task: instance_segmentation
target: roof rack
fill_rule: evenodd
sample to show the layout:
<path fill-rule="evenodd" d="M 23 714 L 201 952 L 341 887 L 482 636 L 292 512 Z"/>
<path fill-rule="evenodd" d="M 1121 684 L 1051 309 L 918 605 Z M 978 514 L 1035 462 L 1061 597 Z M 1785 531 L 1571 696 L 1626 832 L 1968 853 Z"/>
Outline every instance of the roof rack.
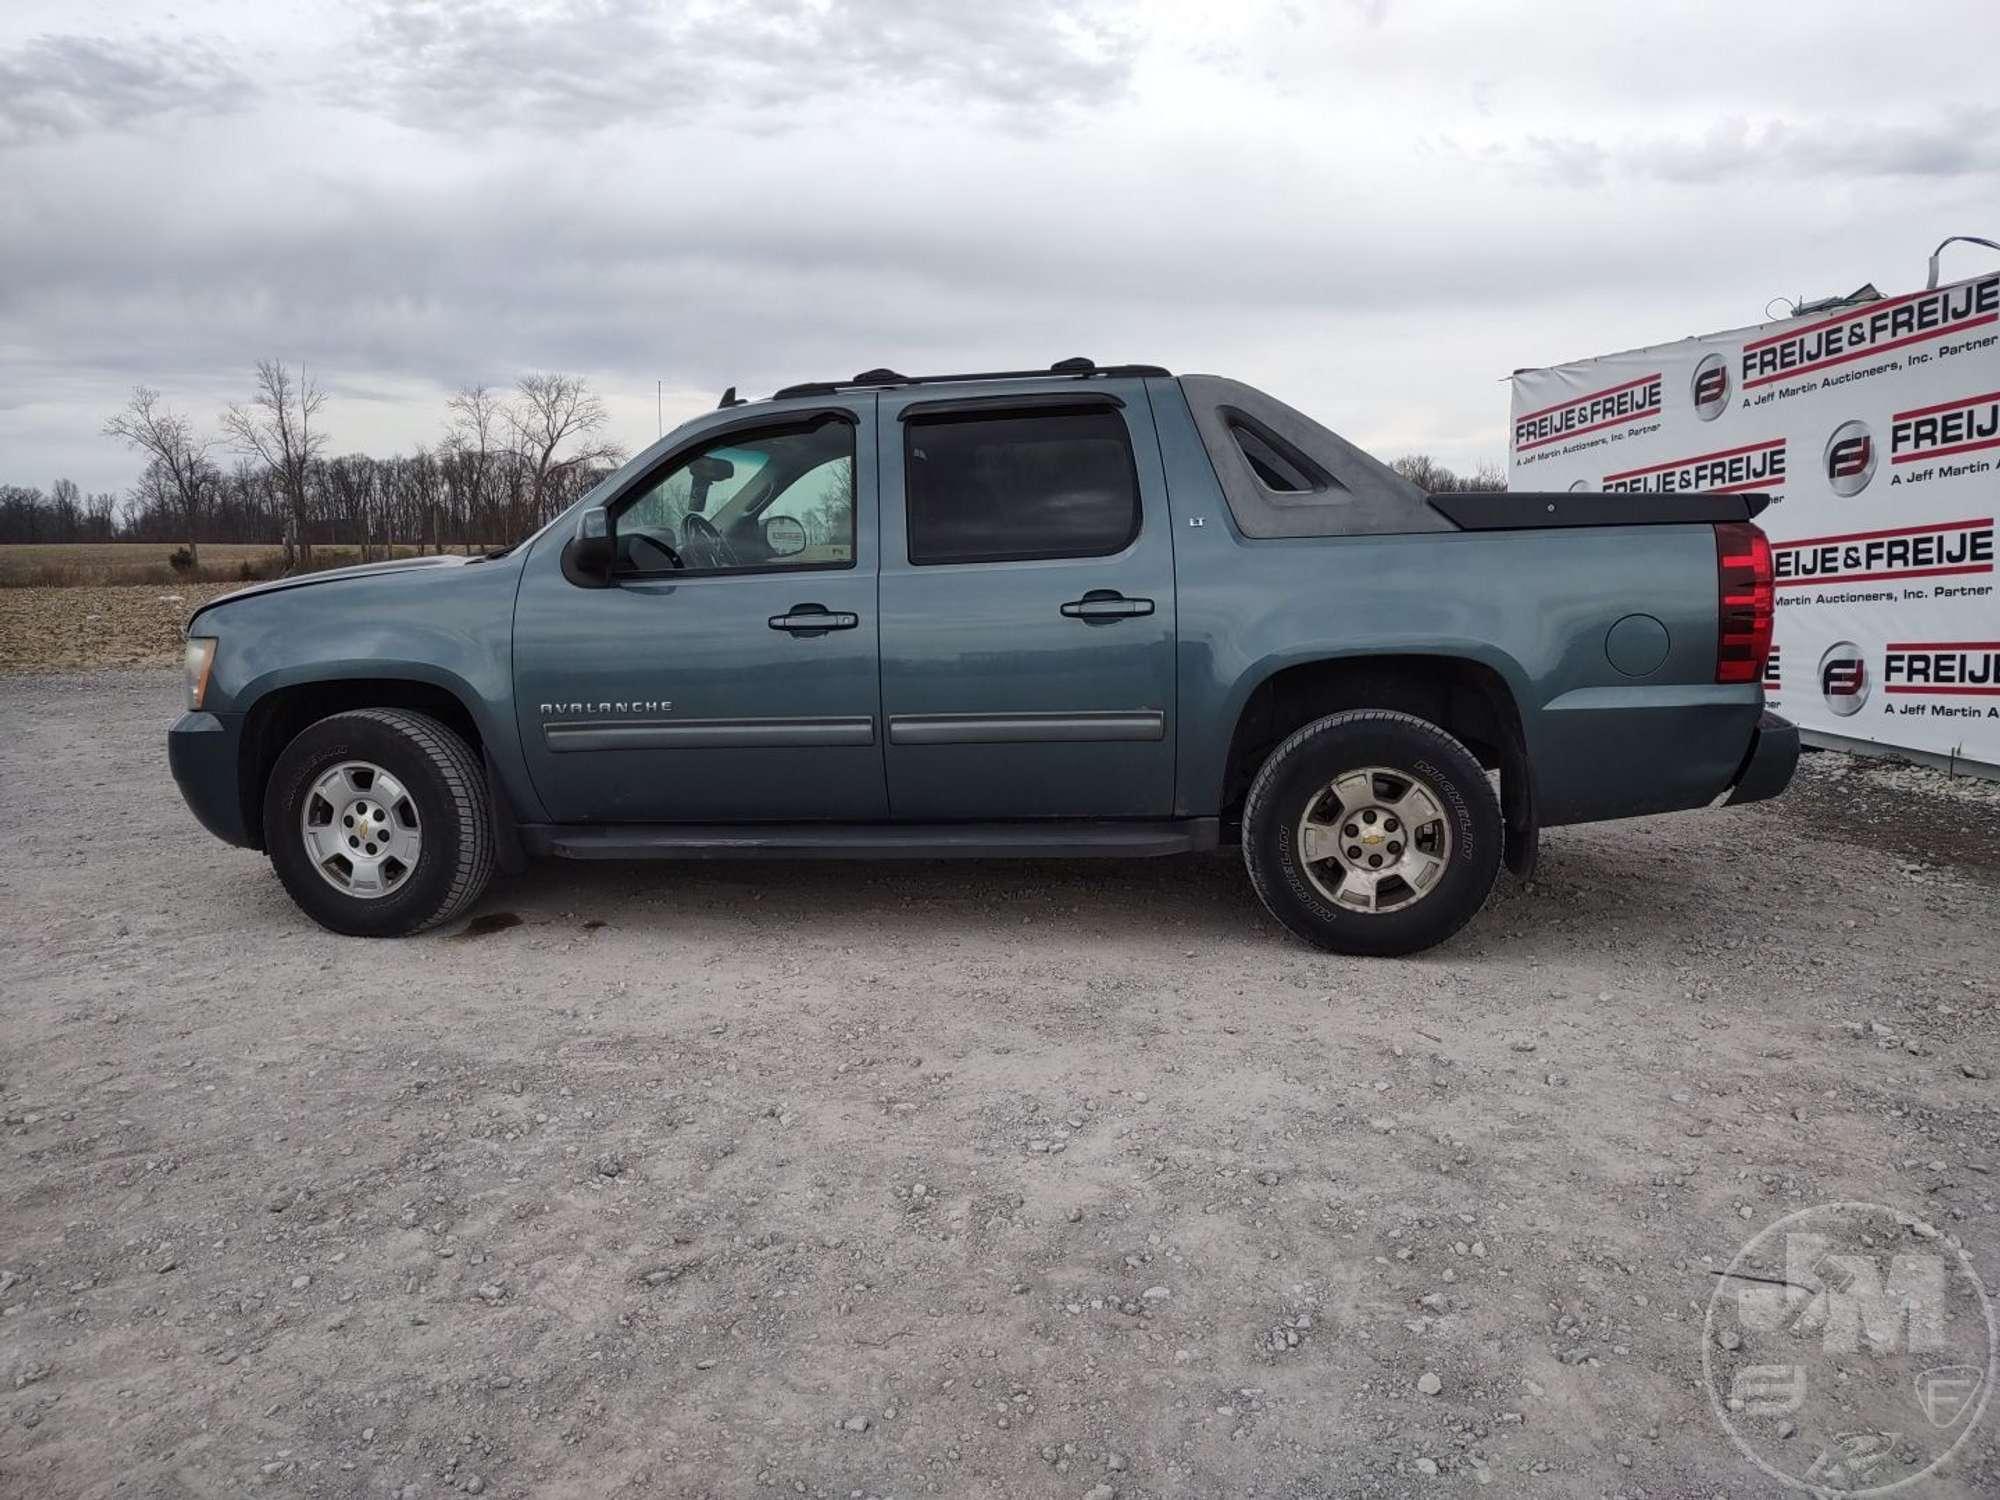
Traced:
<path fill-rule="evenodd" d="M 798 383 L 780 389 L 771 396 L 773 400 L 828 396 L 849 389 L 1043 378 L 1053 375 L 1084 379 L 1098 377 L 1165 377 L 1172 373 L 1163 367 L 1146 364 L 1100 366 L 1081 356 L 1061 360 L 1046 369 L 978 372 L 910 377 L 884 367 L 865 371 L 847 381 Z"/>

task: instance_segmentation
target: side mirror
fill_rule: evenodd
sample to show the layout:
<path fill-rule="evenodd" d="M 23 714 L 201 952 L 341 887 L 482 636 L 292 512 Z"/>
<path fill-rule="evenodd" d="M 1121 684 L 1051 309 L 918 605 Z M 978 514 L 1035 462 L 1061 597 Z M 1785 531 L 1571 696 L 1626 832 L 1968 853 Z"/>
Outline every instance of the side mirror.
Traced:
<path fill-rule="evenodd" d="M 766 546 L 774 557 L 794 556 L 804 551 L 807 545 L 807 536 L 803 524 L 795 518 L 784 515 L 766 517 L 763 524 L 763 533 Z"/>
<path fill-rule="evenodd" d="M 563 573 L 572 583 L 584 587 L 606 587 L 610 583 L 616 559 L 616 544 L 607 511 L 602 507 L 591 507 L 580 515 L 575 533 L 562 554 Z"/>

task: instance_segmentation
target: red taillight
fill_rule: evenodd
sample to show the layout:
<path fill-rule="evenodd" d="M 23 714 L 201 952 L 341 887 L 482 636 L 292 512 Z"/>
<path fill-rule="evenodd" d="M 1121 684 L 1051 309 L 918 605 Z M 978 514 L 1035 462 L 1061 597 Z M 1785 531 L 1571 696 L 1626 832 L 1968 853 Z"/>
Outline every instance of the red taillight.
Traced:
<path fill-rule="evenodd" d="M 1774 575 L 1770 543 L 1759 527 L 1749 522 L 1716 524 L 1714 528 L 1717 552 L 1718 600 L 1718 636 L 1715 680 L 1719 683 L 1750 683 L 1760 681 L 1771 648 L 1774 614 Z"/>

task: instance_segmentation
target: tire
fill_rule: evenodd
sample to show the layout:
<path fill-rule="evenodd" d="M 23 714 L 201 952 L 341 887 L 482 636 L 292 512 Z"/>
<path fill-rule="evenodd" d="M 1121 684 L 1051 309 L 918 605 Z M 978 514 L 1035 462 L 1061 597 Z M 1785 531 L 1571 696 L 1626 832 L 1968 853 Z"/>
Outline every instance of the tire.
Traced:
<path fill-rule="evenodd" d="M 1242 851 L 1253 887 L 1271 915 L 1298 937 L 1328 951 L 1365 956 L 1393 956 L 1424 950 L 1452 936 L 1482 908 L 1500 865 L 1503 826 L 1498 799 L 1480 764 L 1460 742 L 1428 720 L 1389 710 L 1359 710 L 1333 714 L 1300 728 L 1270 755 L 1250 788 L 1243 817 Z"/>
<path fill-rule="evenodd" d="M 307 726 L 280 754 L 264 793 L 264 838 L 275 872 L 297 905 L 323 927 L 346 936 L 401 937 L 450 920 L 475 904 L 494 871 L 494 841 L 490 796 L 481 762 L 461 736 L 426 714 L 396 709 L 365 709 L 335 714 Z M 342 873 L 349 845 L 355 857 Z"/>

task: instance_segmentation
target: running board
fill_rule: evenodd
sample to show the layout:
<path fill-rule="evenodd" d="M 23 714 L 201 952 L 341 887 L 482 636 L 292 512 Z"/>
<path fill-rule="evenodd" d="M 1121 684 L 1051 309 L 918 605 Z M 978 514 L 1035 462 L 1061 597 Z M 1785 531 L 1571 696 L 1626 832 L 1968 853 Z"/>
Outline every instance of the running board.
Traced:
<path fill-rule="evenodd" d="M 1132 821 L 1059 821 L 955 824 L 521 825 L 519 831 L 524 847 L 535 856 L 588 860 L 678 859 L 883 859 L 1149 857 L 1213 850 L 1220 844 L 1218 818 Z"/>

